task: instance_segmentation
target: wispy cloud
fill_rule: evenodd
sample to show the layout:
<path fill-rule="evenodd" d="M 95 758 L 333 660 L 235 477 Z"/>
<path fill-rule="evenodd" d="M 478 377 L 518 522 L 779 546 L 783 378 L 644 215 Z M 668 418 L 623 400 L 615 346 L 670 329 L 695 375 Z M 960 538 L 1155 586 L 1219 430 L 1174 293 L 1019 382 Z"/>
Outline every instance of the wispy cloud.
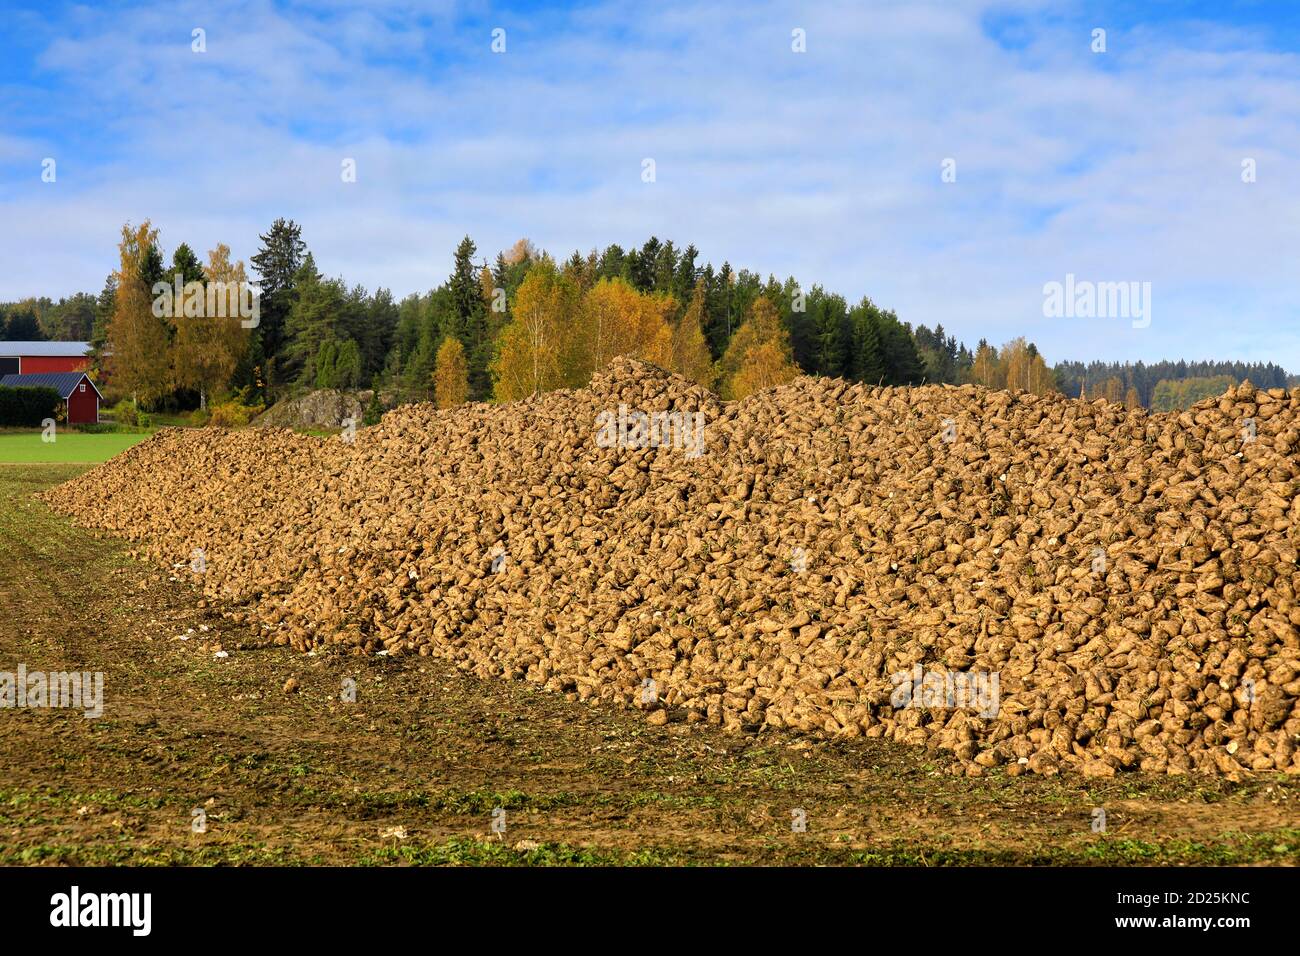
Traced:
<path fill-rule="evenodd" d="M 0 209 L 12 227 L 0 232 L 0 299 L 98 288 L 110 266 L 121 222 L 152 217 L 169 249 L 182 240 L 203 249 L 225 240 L 244 259 L 276 215 L 296 218 L 324 270 L 373 287 L 424 291 L 446 277 L 455 241 L 468 231 L 487 253 L 526 235 L 558 254 L 655 235 L 697 245 L 705 257 L 873 298 L 913 323 L 939 323 L 968 341 L 1030 335 L 1050 358 L 1231 357 L 1278 360 L 1300 371 L 1300 294 L 1294 276 L 1300 206 L 1300 61 L 1293 29 L 1232 11 L 1192 20 L 1136 19 L 1130 8 L 969 2 L 784 5 L 594 3 L 574 9 L 489 5 L 201 3 L 17 13 L 28 29 L 1 49 L 0 100 L 10 121 L 0 144 Z M 1041 286 L 1065 276 L 1153 283 L 1153 323 L 1143 330 L 1121 320 L 1044 319 Z M 58 160 L 58 183 L 40 183 L 41 158 Z M 1092 28 L 1107 28 L 1107 53 L 1090 52 Z M 192 28 L 207 30 L 207 54 L 190 52 Z M 491 53 L 491 29 L 507 29 L 507 53 Z M 790 52 L 791 29 L 807 31 L 807 54 Z M 340 182 L 340 162 L 357 160 L 358 182 Z M 656 160 L 657 182 L 641 182 L 641 160 Z M 1254 158 L 1259 181 L 1241 182 L 1241 162 Z M 957 182 L 940 182 L 943 159 L 956 160 Z"/>

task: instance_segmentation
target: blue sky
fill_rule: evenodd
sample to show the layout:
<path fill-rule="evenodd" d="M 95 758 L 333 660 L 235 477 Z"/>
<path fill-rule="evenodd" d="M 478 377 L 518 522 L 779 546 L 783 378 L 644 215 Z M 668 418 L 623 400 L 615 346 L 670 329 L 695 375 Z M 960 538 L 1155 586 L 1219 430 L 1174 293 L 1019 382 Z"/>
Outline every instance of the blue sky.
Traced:
<path fill-rule="evenodd" d="M 913 323 L 939 323 L 969 343 L 1029 335 L 1050 359 L 1273 359 L 1300 373 L 1300 8 L 1295 2 L 987 2 L 980 0 L 799 4 L 681 2 L 545 4 L 338 2 L 0 3 L 0 300 L 101 288 L 123 222 L 153 219 L 167 254 L 182 240 L 202 252 L 223 241 L 245 260 L 276 216 L 296 218 L 323 271 L 400 296 L 443 281 L 457 240 L 468 232 L 488 257 L 523 235 L 557 255 L 656 236 L 699 247 L 704 258 L 872 299 Z M 1151 282 L 1151 325 L 1135 329 L 1127 319 L 1044 318 L 1043 286 L 1070 273 L 1082 280 Z M 343 159 L 356 159 L 357 183 L 341 182 Z M 491 53 L 491 31 L 506 30 L 506 53 Z M 192 29 L 206 30 L 207 53 L 191 51 Z M 807 53 L 791 52 L 793 29 L 806 30 Z M 56 182 L 40 181 L 44 158 L 56 159 Z M 1095 28 L 1106 29 L 1106 53 L 1090 50 Z M 655 159 L 656 182 L 642 182 L 642 159 Z M 941 182 L 941 163 L 956 160 L 956 182 Z M 1258 180 L 1242 183 L 1242 163 L 1254 159 Z"/>

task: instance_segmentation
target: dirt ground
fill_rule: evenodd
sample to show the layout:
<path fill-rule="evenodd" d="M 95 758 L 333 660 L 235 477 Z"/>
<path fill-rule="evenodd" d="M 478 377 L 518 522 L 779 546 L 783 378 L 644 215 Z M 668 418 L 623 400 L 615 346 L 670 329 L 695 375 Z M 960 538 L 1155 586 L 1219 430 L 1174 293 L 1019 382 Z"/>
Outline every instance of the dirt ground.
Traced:
<path fill-rule="evenodd" d="M 481 681 L 433 659 L 303 655 L 232 628 L 218 607 L 206 606 L 186 577 L 134 560 L 127 543 L 94 538 L 32 499 L 32 494 L 85 468 L 71 465 L 0 465 L 0 671 L 102 671 L 105 709 L 98 720 L 70 710 L 0 709 L 0 864 L 804 864 L 931 865 L 990 864 L 1295 864 L 1300 861 L 1300 780 L 1271 774 L 1238 784 L 1215 778 L 1126 775 L 1108 781 L 1020 776 L 954 777 L 939 769 L 949 762 L 923 750 L 880 741 L 816 742 L 777 732 L 733 736 L 699 725 L 650 726 L 634 714 L 574 702 L 523 683 Z M 1095 808 L 1105 810 L 1105 832 L 1093 832 Z M 194 832 L 195 810 L 206 815 L 206 832 Z M 345 701 L 347 681 L 355 681 L 355 702 Z"/>

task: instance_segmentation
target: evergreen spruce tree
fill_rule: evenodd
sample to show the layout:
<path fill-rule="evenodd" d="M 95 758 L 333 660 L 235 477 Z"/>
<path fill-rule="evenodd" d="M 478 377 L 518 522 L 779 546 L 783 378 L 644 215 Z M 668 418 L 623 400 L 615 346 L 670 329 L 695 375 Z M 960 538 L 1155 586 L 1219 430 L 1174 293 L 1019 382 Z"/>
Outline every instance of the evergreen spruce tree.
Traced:
<path fill-rule="evenodd" d="M 881 313 L 879 324 L 882 350 L 886 369 L 886 384 L 899 385 L 920 384 L 925 378 L 925 368 L 917 351 L 910 331 L 891 311 Z"/>
<path fill-rule="evenodd" d="M 852 377 L 869 385 L 887 384 L 887 369 L 879 320 L 880 312 L 869 299 L 865 298 L 851 313 L 853 337 L 850 370 Z"/>
<path fill-rule="evenodd" d="M 108 326 L 114 312 L 117 289 L 117 279 L 115 273 L 110 273 L 106 279 L 104 286 L 96 301 L 95 317 L 90 340 L 92 365 L 97 369 L 103 369 L 103 350 L 108 337 Z"/>
<path fill-rule="evenodd" d="M 165 278 L 174 281 L 174 277 L 179 276 L 182 288 L 189 282 L 203 282 L 205 277 L 202 264 L 191 248 L 185 243 L 181 243 L 176 249 L 173 254 L 171 266 Z"/>
<path fill-rule="evenodd" d="M 468 370 L 469 392 L 471 400 L 485 400 L 491 393 L 491 381 L 489 367 L 492 356 L 487 309 L 482 297 L 478 273 L 473 258 L 477 250 L 474 242 L 466 235 L 459 244 L 455 252 L 453 272 L 448 281 L 451 304 L 449 319 L 442 332 L 459 340 L 464 350 Z"/>
<path fill-rule="evenodd" d="M 278 394 L 277 389 L 292 378 L 292 369 L 287 369 L 281 375 L 282 353 L 286 346 L 288 316 L 293 303 L 294 286 L 306 254 L 306 247 L 301 238 L 301 227 L 291 220 L 277 218 L 268 233 L 260 235 L 261 247 L 249 260 L 258 277 L 260 292 L 258 333 L 264 355 L 266 389 L 273 394 Z"/>

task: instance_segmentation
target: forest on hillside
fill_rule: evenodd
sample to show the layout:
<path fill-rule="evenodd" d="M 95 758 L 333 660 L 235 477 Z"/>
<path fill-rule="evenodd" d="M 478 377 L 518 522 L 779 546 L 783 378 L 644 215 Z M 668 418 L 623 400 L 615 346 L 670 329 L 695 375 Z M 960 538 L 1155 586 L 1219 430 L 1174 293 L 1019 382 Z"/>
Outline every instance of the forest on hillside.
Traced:
<path fill-rule="evenodd" d="M 56 339 L 92 342 L 95 371 L 113 399 L 129 397 L 141 408 L 205 409 L 212 400 L 256 409 L 308 388 L 372 388 L 393 402 L 434 400 L 444 407 L 468 400 L 511 400 L 554 388 L 580 387 L 615 354 L 634 354 L 736 398 L 806 373 L 881 384 L 966 383 L 1066 394 L 1164 410 L 1185 406 L 1245 378 L 1262 387 L 1291 385 L 1287 372 L 1272 363 L 1212 362 L 1113 363 L 1065 361 L 1051 368 L 1033 343 L 1020 337 L 996 347 L 983 339 L 970 349 L 938 325 L 911 325 L 866 297 L 853 304 L 831 290 L 701 261 L 697 249 L 652 237 L 639 247 L 610 246 L 558 260 L 524 239 L 488 259 L 467 235 L 455 248 L 452 273 L 435 289 L 398 300 L 384 287 L 373 291 L 321 273 L 295 222 L 279 218 L 265 234 L 246 268 L 223 243 L 201 258 L 183 241 L 166 257 L 159 231 L 149 222 L 123 226 L 115 267 L 100 293 L 0 304 L 0 340 Z M 251 282 L 259 289 L 259 314 L 254 329 L 231 317 L 216 318 L 157 308 L 157 289 Z"/>

